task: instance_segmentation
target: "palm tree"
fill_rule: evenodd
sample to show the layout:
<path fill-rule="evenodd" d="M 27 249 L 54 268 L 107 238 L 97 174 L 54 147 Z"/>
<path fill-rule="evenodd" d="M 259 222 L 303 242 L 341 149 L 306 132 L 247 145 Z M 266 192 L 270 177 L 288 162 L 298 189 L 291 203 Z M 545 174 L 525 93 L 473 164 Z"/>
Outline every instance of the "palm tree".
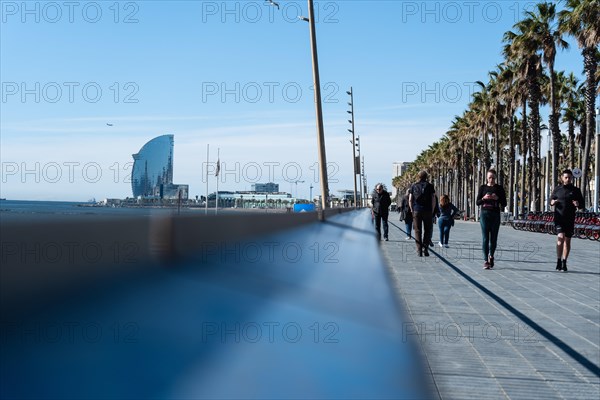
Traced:
<path fill-rule="evenodd" d="M 524 19 L 513 26 L 517 30 L 517 34 L 510 31 L 505 33 L 504 40 L 507 44 L 504 49 L 504 53 L 507 59 L 520 65 L 520 72 L 524 73 L 524 77 L 527 83 L 528 99 L 530 114 L 529 120 L 525 119 L 523 120 L 529 122 L 531 137 L 530 143 L 531 159 L 530 168 L 532 211 L 538 211 L 540 199 L 539 192 L 540 175 L 539 158 L 540 136 L 540 115 L 539 110 L 542 99 L 542 95 L 539 81 L 542 69 L 541 62 L 541 57 L 537 54 L 538 45 L 532 34 L 535 30 L 535 25 L 531 19 Z"/>
<path fill-rule="evenodd" d="M 515 181 L 516 133 L 515 126 L 517 121 L 515 115 L 516 107 L 523 102 L 525 97 L 524 93 L 523 86 L 519 84 L 517 69 L 516 64 L 508 63 L 499 67 L 499 72 L 497 80 L 500 89 L 500 93 L 499 97 L 505 106 L 504 115 L 508 122 L 508 161 L 507 159 L 509 180 L 508 181 L 509 210 L 514 210 L 514 199 Z"/>
<path fill-rule="evenodd" d="M 545 2 L 543 3 L 538 3 L 534 11 L 525 11 L 527 18 L 520 23 L 529 28 L 524 34 L 530 35 L 532 40 L 542 52 L 542 58 L 544 62 L 548 67 L 550 79 L 549 89 L 550 97 L 550 105 L 551 109 L 549 119 L 550 130 L 552 137 L 552 176 L 550 188 L 551 191 L 558 180 L 558 161 L 560 142 L 559 117 L 556 90 L 554 66 L 557 48 L 568 49 L 568 43 L 562 39 L 562 33 L 559 29 L 557 22 L 556 4 Z"/>
<path fill-rule="evenodd" d="M 498 183 L 503 186 L 504 182 L 504 176 L 502 156 L 503 139 L 502 132 L 506 118 L 505 111 L 506 113 L 505 97 L 503 93 L 506 88 L 503 82 L 499 81 L 499 77 L 503 70 L 501 66 L 497 66 L 497 70 L 489 72 L 490 80 L 488 85 L 489 97 L 489 106 L 491 110 L 491 116 L 493 140 L 494 158 L 498 176 Z"/>
<path fill-rule="evenodd" d="M 575 126 L 578 121 L 578 110 L 581 102 L 577 92 L 578 80 L 572 72 L 567 76 L 562 72 L 557 75 L 558 88 L 559 86 L 561 89 L 561 93 L 565 103 L 565 107 L 563 111 L 563 117 L 562 121 L 567 123 L 568 152 L 568 164 L 571 168 L 575 166 Z"/>
<path fill-rule="evenodd" d="M 559 13 L 560 30 L 576 38 L 584 59 L 584 70 L 586 77 L 585 104 L 586 108 L 586 132 L 590 137 L 595 128 L 595 98 L 598 88 L 597 89 L 598 79 L 597 73 L 599 59 L 598 52 L 598 46 L 600 42 L 600 4 L 599 0 L 566 0 L 566 8 Z M 591 138 L 585 141 L 582 166 L 583 176 L 583 182 L 581 189 L 585 199 L 586 196 L 588 177 L 590 146 Z"/>
<path fill-rule="evenodd" d="M 524 57 L 514 42 L 517 36 L 514 32 L 509 31 L 504 34 L 503 41 L 508 44 L 503 48 L 503 53 L 505 57 L 505 65 L 509 65 L 513 73 L 513 82 L 514 89 L 517 95 L 515 99 L 522 109 L 522 116 L 519 132 L 520 132 L 519 151 L 522 160 L 520 177 L 521 181 L 519 185 L 520 189 L 520 214 L 525 213 L 525 208 L 529 202 L 526 201 L 526 194 L 531 195 L 531 190 L 526 191 L 526 181 L 528 176 L 527 171 L 532 169 L 531 130 L 528 125 L 528 117 L 527 108 L 529 101 L 530 94 L 528 77 L 530 68 L 530 61 L 528 57 Z M 530 178 L 528 187 L 531 189 L 531 170 L 528 178 Z"/>
<path fill-rule="evenodd" d="M 481 141 L 482 147 L 482 151 L 481 158 L 483 166 L 486 171 L 490 168 L 491 164 L 489 145 L 489 128 L 491 121 L 492 110 L 490 89 L 481 81 L 475 82 L 481 87 L 481 91 L 473 94 L 473 101 L 470 105 L 471 110 L 475 112 L 472 115 L 475 128 L 478 135 Z"/>

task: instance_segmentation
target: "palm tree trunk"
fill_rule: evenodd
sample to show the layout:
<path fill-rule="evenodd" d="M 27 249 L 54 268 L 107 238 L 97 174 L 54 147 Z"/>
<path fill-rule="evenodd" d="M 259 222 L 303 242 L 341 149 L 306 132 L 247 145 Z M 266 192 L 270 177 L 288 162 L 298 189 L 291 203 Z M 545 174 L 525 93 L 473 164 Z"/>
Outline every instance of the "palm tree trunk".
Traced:
<path fill-rule="evenodd" d="M 584 121 L 579 125 L 580 137 L 580 144 L 578 154 L 578 162 L 577 164 L 579 168 L 582 168 L 583 156 L 584 150 L 587 140 L 587 123 L 588 122 Z"/>
<path fill-rule="evenodd" d="M 527 163 L 529 167 L 527 172 L 528 191 L 529 193 L 527 206 L 529 211 L 536 211 L 535 204 L 535 197 L 534 188 L 533 175 L 534 177 L 533 170 L 533 157 L 530 153 Z M 530 151 L 533 152 L 533 149 Z"/>
<path fill-rule="evenodd" d="M 583 172 L 581 189 L 584 199 L 586 198 L 586 193 L 588 190 L 588 175 L 590 150 L 592 139 L 592 135 L 595 129 L 595 108 L 596 82 L 597 59 L 596 58 L 596 48 L 592 47 L 585 47 L 582 52 L 584 59 L 584 68 L 586 75 L 585 102 L 586 108 L 586 129 L 587 137 L 585 143 L 582 166 L 582 172 Z"/>
<path fill-rule="evenodd" d="M 549 189 L 552 194 L 554 187 L 558 181 L 558 168 L 560 148 L 560 132 L 557 109 L 555 87 L 555 81 L 556 79 L 554 71 L 554 62 L 553 60 L 549 62 L 550 83 L 551 113 L 549 117 L 549 123 L 552 135 L 552 169 L 550 185 Z"/>
<path fill-rule="evenodd" d="M 440 196 L 446 193 L 448 193 L 447 178 L 447 170 L 446 166 L 441 166 L 440 177 L 442 190 L 440 194 L 438 195 Z"/>
<path fill-rule="evenodd" d="M 500 152 L 500 124 L 498 121 L 495 125 L 494 140 L 494 149 L 496 160 L 496 165 L 498 176 L 498 183 L 503 187 L 504 176 L 502 168 L 502 156 Z"/>
<path fill-rule="evenodd" d="M 520 164 L 519 160 L 516 160 L 515 165 L 515 174 L 514 178 L 515 184 L 515 192 L 518 193 L 519 171 Z M 518 201 L 514 198 L 514 193 L 513 196 L 513 200 L 516 204 L 513 204 L 514 215 L 516 218 L 519 213 L 518 205 Z"/>
<path fill-rule="evenodd" d="M 509 185 L 508 183 L 509 191 L 509 197 L 508 201 L 509 205 L 509 212 L 513 212 L 514 200 L 513 201 L 514 193 L 514 179 L 515 157 L 514 129 L 514 122 L 512 114 L 512 110 L 509 114 L 509 158 L 508 162 L 509 168 Z"/>
<path fill-rule="evenodd" d="M 473 156 L 472 161 L 472 175 L 473 179 L 472 184 L 472 191 L 470 216 L 476 221 L 478 220 L 476 212 L 476 198 L 478 187 L 478 173 L 477 168 L 476 147 L 476 143 L 477 139 L 473 137 L 472 142 L 472 152 Z"/>
<path fill-rule="evenodd" d="M 522 114 L 523 112 L 522 129 L 522 144 L 521 148 L 522 152 L 522 161 L 521 184 L 520 186 L 521 192 L 520 196 L 521 214 L 525 214 L 525 206 L 529 210 L 526 199 L 525 191 L 526 185 L 525 186 L 527 173 L 526 172 L 527 163 L 528 145 L 528 140 L 529 132 L 527 120 L 527 103 L 526 99 L 523 103 L 523 107 Z"/>
<path fill-rule="evenodd" d="M 537 97 L 539 86 L 536 84 L 535 94 L 530 103 L 531 115 L 532 153 L 532 166 L 533 168 L 531 172 L 532 190 L 532 201 L 533 199 L 532 211 L 536 211 L 540 210 L 540 176 L 541 178 L 540 169 L 540 126 L 539 103 L 539 97 Z"/>
<path fill-rule="evenodd" d="M 462 205 L 462 209 L 464 209 L 466 213 L 465 215 L 469 215 L 468 198 L 469 200 L 468 193 L 468 185 L 469 173 L 468 168 L 469 156 L 468 152 L 463 159 L 463 173 L 461 177 L 463 182 L 462 197 L 463 201 Z"/>
<path fill-rule="evenodd" d="M 568 121 L 569 155 L 568 157 L 569 161 L 569 166 L 572 168 L 575 164 L 575 127 L 573 119 Z"/>

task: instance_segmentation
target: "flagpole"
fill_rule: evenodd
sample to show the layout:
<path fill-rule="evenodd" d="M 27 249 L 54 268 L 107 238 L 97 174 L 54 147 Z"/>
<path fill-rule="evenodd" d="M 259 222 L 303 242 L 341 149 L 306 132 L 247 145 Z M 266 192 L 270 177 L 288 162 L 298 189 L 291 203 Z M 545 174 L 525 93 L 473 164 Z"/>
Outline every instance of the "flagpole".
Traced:
<path fill-rule="evenodd" d="M 209 167 L 208 169 L 209 163 L 209 144 L 207 144 L 207 150 L 206 169 L 206 189 L 205 208 L 205 215 L 209 214 L 208 213 L 208 205 L 209 185 Z"/>
<path fill-rule="evenodd" d="M 218 157 L 216 171 L 216 195 L 215 210 L 215 214 L 216 216 L 218 211 L 218 207 L 219 193 L 218 195 L 219 187 L 219 181 L 220 161 L 220 148 L 218 148 Z"/>

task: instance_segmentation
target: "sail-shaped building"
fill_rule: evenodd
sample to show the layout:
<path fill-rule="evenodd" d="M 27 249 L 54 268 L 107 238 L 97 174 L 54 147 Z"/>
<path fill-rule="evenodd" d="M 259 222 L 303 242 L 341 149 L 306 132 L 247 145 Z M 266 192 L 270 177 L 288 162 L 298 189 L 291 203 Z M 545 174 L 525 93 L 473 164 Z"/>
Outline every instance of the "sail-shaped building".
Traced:
<path fill-rule="evenodd" d="M 139 152 L 133 155 L 134 162 L 131 179 L 133 198 L 154 198 L 169 199 L 178 198 L 180 192 L 183 199 L 188 199 L 188 185 L 173 185 L 173 165 L 174 135 L 166 134 L 155 138 L 149 141 L 141 148 Z"/>

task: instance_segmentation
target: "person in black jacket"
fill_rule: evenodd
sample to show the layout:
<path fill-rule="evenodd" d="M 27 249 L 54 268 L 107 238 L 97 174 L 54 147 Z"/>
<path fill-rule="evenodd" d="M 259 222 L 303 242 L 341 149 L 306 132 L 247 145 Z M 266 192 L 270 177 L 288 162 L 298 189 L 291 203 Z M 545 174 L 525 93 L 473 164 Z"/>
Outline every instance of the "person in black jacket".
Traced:
<path fill-rule="evenodd" d="M 576 187 L 572 184 L 573 178 L 572 171 L 567 169 L 562 172 L 561 177 L 562 185 L 558 185 L 552 193 L 550 205 L 555 207 L 554 212 L 554 222 L 558 236 L 557 241 L 557 261 L 556 270 L 560 271 L 567 272 L 567 259 L 570 252 L 570 248 L 571 238 L 574 232 L 575 218 L 576 208 L 585 209 L 585 202 L 580 189 Z"/>
<path fill-rule="evenodd" d="M 494 267 L 494 255 L 497 245 L 497 240 L 500 223 L 500 217 L 501 210 L 505 208 L 507 203 L 506 196 L 504 188 L 496 183 L 497 172 L 493 169 L 489 169 L 487 173 L 487 184 L 480 186 L 475 204 L 481 206 L 480 217 L 480 222 L 483 238 L 482 249 L 485 261 L 484 265 L 484 269 L 490 269 Z"/>
<path fill-rule="evenodd" d="M 413 220 L 413 216 L 409 204 L 409 197 L 410 191 L 407 189 L 406 194 L 402 199 L 401 204 L 399 211 L 401 215 L 400 220 L 405 222 L 405 230 L 407 235 L 406 240 L 410 240 L 411 236 Z"/>
<path fill-rule="evenodd" d="M 372 210 L 375 221 L 376 229 L 378 237 L 378 240 L 381 240 L 381 223 L 383 219 L 383 232 L 384 240 L 388 242 L 388 224 L 389 208 L 391 204 L 391 197 L 380 182 L 375 186 L 375 190 L 372 195 Z"/>
<path fill-rule="evenodd" d="M 431 241 L 433 230 L 433 213 L 435 210 L 436 199 L 435 198 L 435 190 L 432 184 L 427 181 L 428 175 L 426 171 L 421 171 L 418 175 L 419 181 L 412 185 L 410 190 L 409 201 L 410 208 L 414 219 L 414 234 L 416 245 L 417 253 L 419 257 L 425 256 L 429 257 L 428 247 Z"/>

